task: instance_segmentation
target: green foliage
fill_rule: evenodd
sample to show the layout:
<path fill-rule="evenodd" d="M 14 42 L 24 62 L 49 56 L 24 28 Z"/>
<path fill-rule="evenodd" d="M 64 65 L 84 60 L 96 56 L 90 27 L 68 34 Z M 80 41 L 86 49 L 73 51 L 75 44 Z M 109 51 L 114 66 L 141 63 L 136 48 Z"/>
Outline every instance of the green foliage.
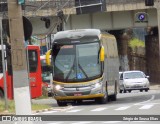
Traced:
<path fill-rule="evenodd" d="M 52 107 L 51 106 L 43 104 L 31 104 L 31 106 L 33 111 L 38 110 L 48 109 Z M 8 113 L 15 113 L 15 104 L 14 100 L 8 100 L 8 111 L 7 109 Z M 4 100 L 0 100 L 0 114 L 4 113 L 5 109 L 5 101 Z"/>
<path fill-rule="evenodd" d="M 145 42 L 142 41 L 136 38 L 134 38 L 130 40 L 129 43 L 129 47 L 133 48 L 131 49 L 138 47 L 145 47 Z"/>

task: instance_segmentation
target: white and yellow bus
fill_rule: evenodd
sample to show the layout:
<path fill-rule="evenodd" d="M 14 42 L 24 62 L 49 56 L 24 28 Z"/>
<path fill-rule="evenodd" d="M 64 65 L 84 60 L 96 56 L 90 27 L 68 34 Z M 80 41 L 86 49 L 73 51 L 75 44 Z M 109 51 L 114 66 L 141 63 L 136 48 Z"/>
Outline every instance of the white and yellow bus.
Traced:
<path fill-rule="evenodd" d="M 114 36 L 107 33 L 104 33 L 97 29 L 80 29 L 78 30 L 61 31 L 55 34 L 54 41 L 52 45 L 52 49 L 46 54 L 47 63 L 53 66 L 53 90 L 54 98 L 56 99 L 59 106 L 65 106 L 69 101 L 79 102 L 83 100 L 90 99 L 94 99 L 98 103 L 102 104 L 106 103 L 108 99 L 116 100 L 117 92 L 117 87 L 119 79 L 119 60 L 116 40 Z M 51 51 L 51 56 L 52 62 L 50 63 L 49 57 Z"/>

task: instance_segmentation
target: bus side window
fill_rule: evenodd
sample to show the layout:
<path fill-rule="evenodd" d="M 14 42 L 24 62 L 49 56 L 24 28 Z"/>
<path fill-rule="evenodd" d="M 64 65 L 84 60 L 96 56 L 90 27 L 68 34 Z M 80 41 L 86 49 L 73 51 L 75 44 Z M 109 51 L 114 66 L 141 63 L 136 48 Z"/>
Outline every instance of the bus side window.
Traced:
<path fill-rule="evenodd" d="M 29 51 L 28 50 L 28 54 L 29 58 L 28 56 L 29 60 L 29 71 L 31 72 L 35 72 L 37 70 L 38 64 L 38 59 L 37 52 L 33 50 Z"/>

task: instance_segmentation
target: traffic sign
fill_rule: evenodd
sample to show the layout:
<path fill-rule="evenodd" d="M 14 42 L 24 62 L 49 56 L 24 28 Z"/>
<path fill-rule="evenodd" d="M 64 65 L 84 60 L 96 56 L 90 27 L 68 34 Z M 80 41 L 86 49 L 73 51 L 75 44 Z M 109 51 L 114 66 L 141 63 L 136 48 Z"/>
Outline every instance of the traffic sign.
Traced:
<path fill-rule="evenodd" d="M 138 23 L 147 23 L 148 21 L 148 14 L 145 12 L 139 12 L 135 14 L 135 22 Z"/>

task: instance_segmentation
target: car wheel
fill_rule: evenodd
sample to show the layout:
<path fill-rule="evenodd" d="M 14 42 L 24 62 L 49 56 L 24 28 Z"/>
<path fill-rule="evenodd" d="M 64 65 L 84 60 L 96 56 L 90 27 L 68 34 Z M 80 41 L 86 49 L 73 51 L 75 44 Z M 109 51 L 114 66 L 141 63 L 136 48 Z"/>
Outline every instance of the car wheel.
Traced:
<path fill-rule="evenodd" d="M 148 92 L 148 89 L 145 89 L 145 92 Z"/>
<path fill-rule="evenodd" d="M 130 94 L 132 90 L 128 90 L 128 91 Z"/>
<path fill-rule="evenodd" d="M 143 90 L 140 90 L 140 92 L 143 92 Z"/>
<path fill-rule="evenodd" d="M 123 92 L 126 93 L 126 92 L 125 88 Z"/>
<path fill-rule="evenodd" d="M 122 93 L 123 90 L 119 90 L 119 93 Z"/>

